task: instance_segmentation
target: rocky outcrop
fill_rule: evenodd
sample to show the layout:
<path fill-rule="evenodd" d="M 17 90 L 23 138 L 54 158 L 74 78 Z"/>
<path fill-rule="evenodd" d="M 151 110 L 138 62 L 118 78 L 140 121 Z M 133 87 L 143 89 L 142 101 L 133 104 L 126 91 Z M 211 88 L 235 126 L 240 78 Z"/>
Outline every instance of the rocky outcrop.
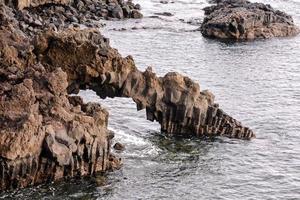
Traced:
<path fill-rule="evenodd" d="M 19 26 L 21 30 L 33 36 L 34 35 L 42 30 L 54 30 L 52 31 L 62 30 L 66 28 L 70 28 L 83 26 L 97 28 L 104 26 L 98 21 L 102 19 L 109 20 L 132 18 L 142 18 L 143 16 L 140 12 L 141 7 L 139 4 L 135 4 L 131 1 L 115 0 L 65 0 L 17 0 L 18 4 L 24 5 L 18 7 L 26 9 L 13 10 L 15 17 L 19 22 Z M 9 1 L 7 3 L 11 8 L 15 8 L 14 4 Z"/>
<path fill-rule="evenodd" d="M 108 44 L 99 39 L 103 37 L 95 30 L 86 30 L 82 31 L 71 31 L 60 33 L 43 34 L 38 37 L 35 44 L 39 60 L 43 65 L 54 69 L 60 67 L 68 74 L 69 84 L 68 89 L 69 93 L 78 93 L 80 89 L 89 89 L 94 90 L 101 98 L 112 97 L 125 97 L 132 98 L 137 105 L 137 110 L 146 109 L 147 119 L 151 121 L 158 121 L 161 125 L 161 130 L 169 134 L 195 135 L 200 137 L 224 135 L 229 137 L 249 139 L 254 136 L 253 132 L 248 128 L 244 127 L 237 121 L 228 115 L 214 103 L 214 95 L 207 91 L 200 91 L 200 86 L 189 78 L 174 72 L 169 73 L 162 77 L 157 77 L 149 67 L 145 72 L 140 72 L 135 66 L 133 59 L 129 56 L 124 59 L 120 56 L 116 50 L 109 48 Z"/>
<path fill-rule="evenodd" d="M 258 38 L 266 38 L 277 37 L 294 36 L 299 33 L 299 28 L 295 25 L 291 16 L 281 11 L 273 9 L 270 5 L 266 5 L 261 3 L 251 3 L 245 0 L 218 0 L 212 2 L 218 4 L 204 8 L 205 14 L 206 16 L 201 26 L 201 31 L 204 36 L 212 38 L 241 40 L 250 40 Z"/>
<path fill-rule="evenodd" d="M 21 10 L 25 8 L 32 7 L 36 7 L 42 5 L 49 4 L 53 4 L 68 5 L 72 3 L 72 0 L 8 0 L 8 4 L 16 7 L 17 9 Z"/>
<path fill-rule="evenodd" d="M 118 168 L 122 162 L 110 153 L 111 140 L 113 136 L 112 132 L 107 129 L 108 117 L 108 112 L 98 104 L 91 103 L 85 104 L 80 97 L 76 95 L 80 89 L 92 89 L 102 98 L 111 97 L 125 97 L 132 98 L 137 105 L 138 110 L 145 109 L 147 119 L 151 121 L 157 120 L 161 125 L 161 130 L 169 134 L 179 134 L 187 136 L 210 137 L 221 135 L 234 138 L 249 139 L 255 136 L 252 131 L 228 115 L 214 103 L 214 95 L 207 91 L 200 91 L 200 86 L 189 78 L 173 72 L 167 74 L 163 77 L 157 77 L 150 67 L 144 73 L 137 69 L 131 56 L 122 58 L 118 51 L 110 47 L 108 39 L 103 37 L 97 29 L 78 29 L 74 28 L 55 31 L 51 30 L 34 32 L 32 36 L 20 28 L 20 21 L 16 20 L 17 12 L 1 4 L 0 9 L 0 190 L 22 187 L 60 179 L 64 177 L 91 175 L 97 172 Z"/>
<path fill-rule="evenodd" d="M 107 129 L 108 117 L 108 112 L 97 104 L 84 104 L 81 98 L 77 96 L 71 96 L 67 93 L 68 81 L 68 74 L 60 68 L 47 68 L 38 62 L 35 52 L 35 48 L 29 38 L 19 30 L 15 28 L 13 19 L 9 17 L 9 10 L 1 5 L 0 10 L 1 25 L 0 30 L 0 191 L 4 189 L 17 188 L 59 179 L 69 177 L 93 174 L 97 171 L 104 171 L 119 167 L 120 161 L 109 153 L 113 134 Z"/>

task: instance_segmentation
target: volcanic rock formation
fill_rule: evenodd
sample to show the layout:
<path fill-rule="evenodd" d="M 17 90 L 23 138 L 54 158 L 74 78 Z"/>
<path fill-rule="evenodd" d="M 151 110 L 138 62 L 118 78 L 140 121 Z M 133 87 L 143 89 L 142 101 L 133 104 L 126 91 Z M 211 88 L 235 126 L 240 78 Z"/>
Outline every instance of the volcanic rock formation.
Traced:
<path fill-rule="evenodd" d="M 137 110 L 146 109 L 147 115 L 147 119 L 151 121 L 158 121 L 161 125 L 161 131 L 171 134 L 194 135 L 201 137 L 204 136 L 215 136 L 222 135 L 230 137 L 249 139 L 254 136 L 253 132 L 249 129 L 244 127 L 237 121 L 222 111 L 214 101 L 214 95 L 207 91 L 200 91 L 200 86 L 189 78 L 174 72 L 170 72 L 163 77 L 157 77 L 149 67 L 145 72 L 140 72 L 136 67 L 132 58 L 129 56 L 124 59 L 120 56 L 116 50 L 110 48 L 103 40 L 99 32 L 95 30 L 85 30 L 83 31 L 71 31 L 59 33 L 53 33 L 40 35 L 35 42 L 35 52 L 38 56 L 38 60 L 45 66 L 55 69 L 59 67 L 68 74 L 69 85 L 68 90 L 69 93 L 78 93 L 80 89 L 89 89 L 94 90 L 101 98 L 112 97 L 127 97 L 132 98 L 137 105 Z"/>
<path fill-rule="evenodd" d="M 193 135 L 200 137 L 225 136 L 244 139 L 249 139 L 255 135 L 251 130 L 222 111 L 214 101 L 214 97 L 209 91 L 200 91 L 200 86 L 187 77 L 173 72 L 167 74 L 163 77 L 157 77 L 149 67 L 145 72 L 141 72 L 137 69 L 131 56 L 122 58 L 118 51 L 110 47 L 108 39 L 103 37 L 97 29 L 69 29 L 57 31 L 52 30 L 33 32 L 25 32 L 20 29 L 20 21 L 16 20 L 18 14 L 13 10 L 0 3 L 0 190 L 22 187 L 60 179 L 64 177 L 70 177 L 95 174 L 95 172 L 118 168 L 122 162 L 110 153 L 111 140 L 113 136 L 112 132 L 107 129 L 108 117 L 108 112 L 98 104 L 91 103 L 85 104 L 79 96 L 74 96 L 82 89 L 92 89 L 102 98 L 111 97 L 125 97 L 132 98 L 137 105 L 137 110 L 146 109 L 146 115 L 148 120 L 152 121 L 157 120 L 161 125 L 161 130 L 169 134 Z"/>
<path fill-rule="evenodd" d="M 68 81 L 68 75 L 60 68 L 49 69 L 38 62 L 34 47 L 29 38 L 13 26 L 15 21 L 6 14 L 10 12 L 2 5 L 0 9 L 1 24 L 0 29 L 0 190 L 21 187 L 59 179 L 63 177 L 69 177 L 85 175 L 118 167 L 120 161 L 110 154 L 110 145 L 113 134 L 107 129 L 108 117 L 108 112 L 97 104 L 84 104 L 79 96 L 71 96 L 67 93 Z"/>
<path fill-rule="evenodd" d="M 216 3 L 218 4 L 204 8 L 205 14 L 206 16 L 200 28 L 203 35 L 207 37 L 223 39 L 246 40 L 250 40 L 258 38 L 285 37 L 283 36 L 294 36 L 298 34 L 299 30 L 294 23 L 292 17 L 281 11 L 273 9 L 270 5 L 266 5 L 261 3 L 251 3 L 245 0 L 215 0 L 211 3 Z"/>
<path fill-rule="evenodd" d="M 56 31 L 66 28 L 78 27 L 82 26 L 98 28 L 104 25 L 98 21 L 102 19 L 111 20 L 130 18 L 141 18 L 144 16 L 138 11 L 142 8 L 139 4 L 135 4 L 131 1 L 115 0 L 49 0 L 15 0 L 16 7 L 21 8 L 18 10 L 13 10 L 16 18 L 19 22 L 20 29 L 25 32 L 35 35 L 39 31 L 48 29 Z M 14 3 L 8 2 L 11 7 L 14 7 Z"/>

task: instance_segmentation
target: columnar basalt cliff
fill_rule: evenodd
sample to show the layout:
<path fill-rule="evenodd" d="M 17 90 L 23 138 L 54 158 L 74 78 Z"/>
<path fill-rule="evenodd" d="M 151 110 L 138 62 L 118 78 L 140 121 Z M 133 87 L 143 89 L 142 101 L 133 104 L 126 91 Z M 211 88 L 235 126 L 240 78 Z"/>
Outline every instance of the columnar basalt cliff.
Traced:
<path fill-rule="evenodd" d="M 157 120 L 161 125 L 162 131 L 171 134 L 195 135 L 201 137 L 222 135 L 230 137 L 249 139 L 254 136 L 253 132 L 248 128 L 244 127 L 237 121 L 222 111 L 214 101 L 214 95 L 207 91 L 200 91 L 199 85 L 188 78 L 173 72 L 167 74 L 163 77 L 157 77 L 149 67 L 145 72 L 141 72 L 135 67 L 133 59 L 129 56 L 123 60 L 116 50 L 110 48 L 107 43 L 99 42 L 100 33 L 94 30 L 85 30 L 83 31 L 70 31 L 56 34 L 54 33 L 40 35 L 37 39 L 35 45 L 37 46 L 36 51 L 39 55 L 39 59 L 42 64 L 51 68 L 61 67 L 68 74 L 69 82 L 69 93 L 76 93 L 81 89 L 93 89 L 101 98 L 110 97 L 127 97 L 132 98 L 137 105 L 137 110 L 146 109 L 147 115 L 147 119 L 152 121 Z"/>
<path fill-rule="evenodd" d="M 112 132 L 107 129 L 108 117 L 108 112 L 99 105 L 90 103 L 84 104 L 81 98 L 77 96 L 71 96 L 67 93 L 68 81 L 68 74 L 60 68 L 47 68 L 37 61 L 36 47 L 32 45 L 31 39 L 18 29 L 18 24 L 9 8 L 1 5 L 0 10 L 0 101 L 0 190 L 23 187 L 68 177 L 87 175 L 120 167 L 120 160 L 114 157 L 110 152 L 111 140 L 113 136 Z M 106 38 L 100 37 L 97 39 L 104 42 Z"/>
<path fill-rule="evenodd" d="M 193 135 L 200 137 L 224 136 L 245 139 L 249 139 L 255 136 L 251 129 L 247 128 L 221 110 L 218 105 L 214 103 L 214 95 L 207 91 L 200 91 L 200 86 L 189 78 L 173 72 L 167 74 L 163 77 L 157 77 L 149 67 L 144 73 L 137 69 L 131 56 L 122 58 L 118 51 L 110 47 L 108 39 L 102 36 L 97 29 L 78 29 L 74 28 L 55 31 L 51 30 L 34 32 L 28 32 L 20 30 L 20 21 L 16 20 L 17 13 L 1 3 L 0 8 L 0 190 L 22 187 L 60 179 L 64 177 L 70 177 L 95 174 L 93 173 L 118 168 L 121 161 L 110 153 L 111 140 L 113 136 L 112 132 L 107 129 L 108 117 L 108 112 L 98 104 L 91 103 L 85 104 L 79 96 L 74 96 L 81 89 L 92 89 L 102 98 L 111 97 L 125 97 L 132 98 L 137 105 L 137 110 L 146 109 L 146 115 L 148 120 L 152 121 L 157 120 L 161 125 L 161 130 L 169 134 Z"/>
<path fill-rule="evenodd" d="M 250 40 L 258 38 L 266 38 L 277 37 L 294 36 L 299 33 L 299 28 L 295 25 L 291 16 L 281 11 L 273 9 L 270 5 L 266 5 L 261 3 L 251 3 L 245 0 L 218 0 L 212 2 L 218 4 L 204 8 L 205 14 L 206 16 L 201 26 L 201 31 L 204 36 L 213 38 L 241 40 Z"/>

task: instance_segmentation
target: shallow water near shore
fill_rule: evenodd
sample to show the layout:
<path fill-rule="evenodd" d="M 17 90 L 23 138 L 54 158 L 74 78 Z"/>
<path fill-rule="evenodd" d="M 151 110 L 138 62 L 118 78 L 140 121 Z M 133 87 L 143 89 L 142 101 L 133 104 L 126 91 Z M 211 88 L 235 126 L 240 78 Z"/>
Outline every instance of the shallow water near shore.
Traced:
<path fill-rule="evenodd" d="M 110 111 L 109 127 L 115 132 L 115 142 L 120 142 L 126 145 L 126 150 L 118 155 L 123 158 L 124 164 L 121 170 L 91 178 L 86 178 L 31 188 L 0 195 L 0 199 L 229 199 L 300 199 L 300 37 L 284 38 L 237 43 L 224 43 L 203 38 L 200 32 L 194 30 L 199 27 L 198 23 L 204 18 L 202 8 L 209 4 L 204 0 L 184 0 L 162 5 L 158 0 L 134 0 L 142 5 L 144 19 L 113 22 L 104 22 L 108 25 L 101 31 L 109 38 L 113 47 L 117 48 L 123 56 L 132 55 L 139 69 L 151 66 L 156 73 L 161 76 L 170 71 L 175 71 L 187 75 L 200 84 L 201 90 L 208 89 L 216 95 L 216 101 L 225 111 L 255 131 L 258 138 L 248 141 L 238 140 L 219 137 L 213 140 L 205 140 L 168 137 L 161 134 L 159 125 L 145 120 L 145 111 L 137 112 L 135 104 L 129 99 L 120 98 L 101 100 L 92 91 L 83 91 L 79 94 L 87 101 L 99 102 Z M 296 23 L 300 26 L 300 2 L 293 0 L 259 0 L 292 15 Z M 153 17 L 156 13 L 170 12 L 175 15 L 170 17 L 163 16 Z"/>

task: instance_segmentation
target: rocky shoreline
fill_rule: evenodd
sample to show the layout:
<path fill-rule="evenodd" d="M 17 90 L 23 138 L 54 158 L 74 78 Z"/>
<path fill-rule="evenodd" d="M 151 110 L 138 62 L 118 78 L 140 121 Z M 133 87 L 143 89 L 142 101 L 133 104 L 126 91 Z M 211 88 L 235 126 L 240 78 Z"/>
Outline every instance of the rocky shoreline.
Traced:
<path fill-rule="evenodd" d="M 158 121 L 161 126 L 161 131 L 167 134 L 178 134 L 186 136 L 208 137 L 223 136 L 242 139 L 250 139 L 256 136 L 253 131 L 224 112 L 214 101 L 214 95 L 208 91 L 201 91 L 200 86 L 189 78 L 174 72 L 167 73 L 164 77 L 159 77 L 149 68 L 143 72 L 138 70 L 131 55 L 124 58 L 119 54 L 117 50 L 110 47 L 108 39 L 102 36 L 98 29 L 78 27 L 66 19 L 65 25 L 52 27 L 48 13 L 52 10 L 62 7 L 65 11 L 72 8 L 64 7 L 69 3 L 64 1 L 63 6 L 55 5 L 38 5 L 34 2 L 34 8 L 19 11 L 12 5 L 0 4 L 0 59 L 0 191 L 9 189 L 20 188 L 65 178 L 88 175 L 109 170 L 118 169 L 121 165 L 121 160 L 112 154 L 111 149 L 113 134 L 107 127 L 108 123 L 108 112 L 98 104 L 92 103 L 85 104 L 80 96 L 76 96 L 80 90 L 89 89 L 95 91 L 100 98 L 112 97 L 123 97 L 132 98 L 136 104 L 138 110 L 145 109 L 147 119 L 151 121 Z M 19 16 L 25 16 L 27 12 L 37 14 L 27 21 Z M 42 25 L 31 23 L 38 18 Z M 60 19 L 61 13 L 55 19 Z M 108 6 L 111 1 L 105 2 Z M 27 6 L 18 6 L 19 9 Z"/>
<path fill-rule="evenodd" d="M 140 12 L 141 7 L 139 4 L 135 4 L 131 1 L 115 0 L 100 1 L 96 0 L 78 0 L 74 1 L 66 0 L 64 1 L 58 1 L 55 3 L 50 2 L 50 3 L 41 4 L 35 3 L 33 7 L 17 6 L 23 9 L 14 9 L 11 11 L 15 14 L 15 19 L 19 21 L 19 26 L 22 31 L 28 33 L 32 36 L 38 32 L 48 30 L 59 31 L 68 28 L 85 27 L 94 28 L 98 28 L 105 25 L 99 22 L 99 20 L 121 20 L 129 18 L 134 18 L 136 19 L 144 17 Z M 23 2 L 22 0 L 17 2 Z M 15 7 L 12 4 L 11 7 Z"/>
<path fill-rule="evenodd" d="M 205 18 L 200 29 L 203 36 L 211 38 L 225 39 L 242 40 L 265 39 L 265 38 L 295 36 L 299 34 L 300 30 L 294 23 L 291 16 L 281 11 L 273 9 L 270 5 L 266 5 L 261 3 L 252 3 L 246 0 L 216 0 L 210 2 L 217 4 L 204 8 L 205 14 Z"/>

